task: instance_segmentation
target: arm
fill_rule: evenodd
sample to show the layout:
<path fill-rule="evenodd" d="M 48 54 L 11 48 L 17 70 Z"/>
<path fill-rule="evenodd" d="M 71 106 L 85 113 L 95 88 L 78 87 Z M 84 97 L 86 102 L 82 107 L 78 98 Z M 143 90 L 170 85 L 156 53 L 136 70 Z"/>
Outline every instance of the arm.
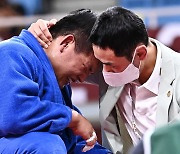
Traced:
<path fill-rule="evenodd" d="M 86 152 L 88 154 L 111 154 L 112 152 L 108 149 L 104 147 L 97 142 L 96 142 L 93 149 L 90 149 L 90 150 Z M 84 152 L 81 150 L 86 148 L 84 148 L 86 144 L 86 142 L 82 139 L 83 138 L 79 136 L 75 137 L 77 138 L 77 141 L 76 146 L 74 150 L 75 153 L 81 154 L 81 153 L 83 154 Z M 74 105 L 73 109 L 74 107 L 74 110 L 78 111 L 79 113 L 79 111 Z"/>
<path fill-rule="evenodd" d="M 92 146 L 91 148 L 93 148 L 93 145 L 96 143 L 97 139 L 96 133 L 94 137 L 93 131 L 94 133 L 95 131 L 92 126 L 89 122 L 89 121 L 76 111 L 74 110 L 72 110 L 72 120 L 69 125 L 69 128 L 71 128 L 75 135 L 79 135 L 85 140 L 86 140 L 87 147 L 88 146 Z M 91 141 L 87 141 L 91 138 L 93 139 Z"/>

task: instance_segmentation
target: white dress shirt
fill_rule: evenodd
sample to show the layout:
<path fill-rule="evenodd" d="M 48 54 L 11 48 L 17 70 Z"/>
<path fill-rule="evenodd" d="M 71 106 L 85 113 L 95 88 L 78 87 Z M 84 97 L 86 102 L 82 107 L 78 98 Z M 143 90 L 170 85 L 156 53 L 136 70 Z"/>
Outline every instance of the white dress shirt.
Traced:
<path fill-rule="evenodd" d="M 124 86 L 124 88 L 122 92 L 118 101 L 118 105 L 120 113 L 127 129 L 132 139 L 134 145 L 136 145 L 137 144 L 139 140 L 148 129 L 154 128 L 156 124 L 155 120 L 156 116 L 157 104 L 157 98 L 160 80 L 161 57 L 161 53 L 160 48 L 156 43 L 157 49 L 157 57 L 154 69 L 149 79 L 143 85 L 139 85 L 136 83 L 130 83 Z M 132 121 L 133 122 L 134 120 L 135 128 L 137 129 L 133 129 Z M 132 90 L 133 88 L 133 91 L 129 91 Z"/>

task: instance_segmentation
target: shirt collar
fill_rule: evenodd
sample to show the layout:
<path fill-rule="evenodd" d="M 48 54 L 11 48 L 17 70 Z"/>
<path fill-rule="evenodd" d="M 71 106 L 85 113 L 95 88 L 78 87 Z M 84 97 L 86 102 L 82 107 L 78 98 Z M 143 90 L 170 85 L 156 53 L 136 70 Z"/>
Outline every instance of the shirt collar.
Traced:
<path fill-rule="evenodd" d="M 150 91 L 157 95 L 158 93 L 159 85 L 160 81 L 160 77 L 161 61 L 161 50 L 159 44 L 154 40 L 150 39 L 150 41 L 156 44 L 157 50 L 157 56 L 155 66 L 152 73 L 150 77 L 142 86 L 149 90 Z"/>

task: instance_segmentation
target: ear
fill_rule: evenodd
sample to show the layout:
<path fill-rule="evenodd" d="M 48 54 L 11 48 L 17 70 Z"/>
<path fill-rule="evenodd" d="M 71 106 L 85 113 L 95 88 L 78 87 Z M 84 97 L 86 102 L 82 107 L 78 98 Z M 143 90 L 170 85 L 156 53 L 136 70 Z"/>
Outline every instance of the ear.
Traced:
<path fill-rule="evenodd" d="M 69 35 L 64 36 L 63 39 L 61 39 L 60 45 L 62 45 L 64 49 L 65 48 L 69 46 L 69 45 L 74 43 L 75 41 L 74 35 L 69 34 Z M 62 52 L 64 51 L 63 49 Z"/>
<path fill-rule="evenodd" d="M 140 57 L 139 58 L 140 60 L 144 60 L 147 54 L 147 47 L 144 45 L 140 45 L 136 47 L 136 55 Z"/>

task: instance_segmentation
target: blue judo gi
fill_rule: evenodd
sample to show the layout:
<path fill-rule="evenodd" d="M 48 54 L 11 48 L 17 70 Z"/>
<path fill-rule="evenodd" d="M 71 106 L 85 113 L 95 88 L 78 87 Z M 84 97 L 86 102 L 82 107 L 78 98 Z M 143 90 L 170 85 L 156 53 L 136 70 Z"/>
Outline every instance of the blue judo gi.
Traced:
<path fill-rule="evenodd" d="M 0 117 L 0 153 L 9 154 L 13 153 L 22 154 L 24 153 L 55 154 L 75 153 L 80 154 L 83 147 L 84 147 L 85 143 L 79 136 L 75 136 L 71 130 L 67 127 L 71 120 L 72 114 L 71 109 L 79 110 L 71 103 L 71 88 L 68 84 L 62 89 L 60 89 L 52 66 L 47 56 L 42 48 L 32 34 L 25 30 L 23 30 L 20 35 L 0 43 Z M 98 144 L 96 144 L 94 148 L 86 153 L 99 154 L 111 153 L 109 151 Z"/>

